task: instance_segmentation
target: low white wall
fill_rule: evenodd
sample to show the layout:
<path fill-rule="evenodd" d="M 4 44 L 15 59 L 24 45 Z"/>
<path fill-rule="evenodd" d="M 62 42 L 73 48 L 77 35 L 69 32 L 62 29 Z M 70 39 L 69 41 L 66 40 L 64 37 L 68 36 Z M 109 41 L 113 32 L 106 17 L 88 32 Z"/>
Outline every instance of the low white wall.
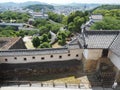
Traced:
<path fill-rule="evenodd" d="M 120 57 L 119 57 L 115 54 L 111 52 L 110 51 L 108 56 L 113 64 L 120 70 Z"/>
<path fill-rule="evenodd" d="M 86 59 L 91 60 L 95 60 L 99 59 L 102 55 L 102 51 L 104 50 L 100 49 L 85 49 L 83 53 L 83 54 L 85 58 Z"/>
<path fill-rule="evenodd" d="M 24 63 L 35 62 L 39 62 L 54 61 L 62 61 L 74 59 L 81 60 L 82 56 L 82 54 L 83 50 L 81 49 L 76 49 L 74 50 L 70 50 L 70 52 L 68 53 L 55 54 L 45 55 L 38 55 L 26 56 L 14 56 L 14 55 L 10 57 L 0 57 L 0 63 L 14 63 L 12 64 L 20 63 Z M 44 57 L 44 59 L 43 60 L 40 58 Z M 70 56 L 68 56 L 69 53 Z M 53 55 L 53 57 L 50 56 Z M 23 59 L 26 58 L 26 60 Z M 6 58 L 7 60 L 8 61 L 5 60 Z M 34 59 L 32 58 L 35 57 Z M 60 57 L 61 55 L 61 59 Z M 16 57 L 16 59 L 14 58 Z"/>

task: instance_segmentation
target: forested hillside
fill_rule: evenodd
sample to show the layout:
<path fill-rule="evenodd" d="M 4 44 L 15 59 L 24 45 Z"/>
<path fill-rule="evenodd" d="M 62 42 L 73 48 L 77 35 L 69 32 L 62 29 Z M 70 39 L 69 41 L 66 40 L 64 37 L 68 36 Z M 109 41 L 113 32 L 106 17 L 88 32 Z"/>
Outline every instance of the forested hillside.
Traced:
<path fill-rule="evenodd" d="M 106 30 L 120 30 L 120 5 L 103 5 L 101 6 L 100 6 L 94 9 L 92 13 L 95 14 L 102 14 L 103 16 L 103 20 L 99 22 L 97 22 L 91 26 L 92 31 L 93 29 L 96 30 L 101 30 L 99 29 Z"/>
<path fill-rule="evenodd" d="M 43 9 L 45 10 L 49 9 L 47 10 L 52 9 L 53 11 L 54 7 L 55 6 L 43 4 L 37 4 L 35 5 L 30 5 L 25 8 L 27 8 L 35 11 L 39 11 Z"/>
<path fill-rule="evenodd" d="M 120 5 L 103 5 L 99 6 L 93 9 L 94 10 L 99 10 L 104 9 L 108 10 L 115 9 L 120 9 Z"/>

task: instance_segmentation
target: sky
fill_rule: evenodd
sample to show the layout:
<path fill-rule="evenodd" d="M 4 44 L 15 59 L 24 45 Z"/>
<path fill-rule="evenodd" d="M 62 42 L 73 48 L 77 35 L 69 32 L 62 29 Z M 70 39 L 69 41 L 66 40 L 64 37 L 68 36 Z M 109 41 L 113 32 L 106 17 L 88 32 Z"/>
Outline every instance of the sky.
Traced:
<path fill-rule="evenodd" d="M 96 3 L 109 4 L 120 4 L 120 0 L 0 0 L 0 3 L 7 2 L 15 2 L 19 3 L 29 1 L 37 1 L 44 2 L 50 4 L 52 3 L 57 4 L 62 4 L 75 3 Z"/>

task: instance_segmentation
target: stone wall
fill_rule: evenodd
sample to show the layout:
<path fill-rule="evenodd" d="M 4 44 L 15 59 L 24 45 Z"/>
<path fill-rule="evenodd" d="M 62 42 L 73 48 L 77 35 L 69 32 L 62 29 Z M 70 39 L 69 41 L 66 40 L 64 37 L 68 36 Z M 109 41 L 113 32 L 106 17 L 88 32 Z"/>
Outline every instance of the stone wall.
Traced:
<path fill-rule="evenodd" d="M 96 60 L 88 59 L 83 58 L 83 60 L 82 58 L 84 66 L 84 70 L 85 72 L 89 72 L 89 73 L 98 71 L 100 68 L 101 63 L 103 63 L 107 66 L 109 67 L 109 71 L 113 71 L 113 69 L 114 65 L 112 63 L 109 58 L 105 57 L 104 58 L 100 58 Z"/>
<path fill-rule="evenodd" d="M 81 61 L 77 60 L 71 60 L 69 61 L 64 61 L 48 62 L 44 62 L 36 63 L 32 64 L 34 63 L 29 64 L 31 63 L 27 64 L 29 63 L 25 64 L 13 64 L 15 65 L 11 64 L 4 64 L 0 65 L 1 67 L 1 71 L 2 79 L 6 80 L 7 79 L 12 80 L 16 78 L 22 79 L 21 78 L 25 80 L 25 78 L 29 78 L 28 77 L 30 78 L 34 76 L 35 77 L 41 75 L 43 75 L 44 78 L 44 75 L 53 74 L 65 73 L 70 72 L 77 72 L 77 71 L 82 69 L 81 65 L 82 67 L 82 65 Z"/>
<path fill-rule="evenodd" d="M 103 49 L 85 49 L 83 53 L 83 54 L 85 58 L 85 59 L 90 60 L 98 60 L 102 55 L 102 53 Z"/>
<path fill-rule="evenodd" d="M 120 84 L 120 72 L 117 67 L 114 66 L 113 68 L 116 73 L 115 80 L 116 78 L 117 82 L 119 82 Z"/>
<path fill-rule="evenodd" d="M 98 60 L 86 60 L 85 58 L 82 59 L 83 61 L 84 66 L 83 64 L 84 68 L 83 66 L 84 72 L 90 73 L 95 72 L 97 68 Z"/>

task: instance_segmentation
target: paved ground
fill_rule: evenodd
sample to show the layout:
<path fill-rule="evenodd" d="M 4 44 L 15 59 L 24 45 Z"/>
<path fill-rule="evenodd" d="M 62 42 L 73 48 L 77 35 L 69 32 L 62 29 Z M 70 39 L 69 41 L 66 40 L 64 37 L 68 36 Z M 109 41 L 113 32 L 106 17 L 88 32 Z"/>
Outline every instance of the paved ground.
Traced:
<path fill-rule="evenodd" d="M 2 87 L 0 90 L 93 90 L 91 89 L 80 89 L 66 88 L 55 88 L 41 87 Z M 99 90 L 100 90 L 100 89 L 99 88 Z"/>
<path fill-rule="evenodd" d="M 32 41 L 32 36 L 25 36 L 23 39 L 24 43 L 25 41 L 25 47 L 26 45 L 27 49 L 35 49 L 31 41 Z"/>
<path fill-rule="evenodd" d="M 18 87 L 17 85 L 5 87 L 1 87 L 0 90 L 120 90 L 120 87 L 117 87 L 117 89 L 108 88 L 98 87 L 94 87 L 89 89 L 83 88 L 69 88 L 59 87 L 53 88 L 52 86 L 50 87 L 39 87 L 36 83 L 34 86 L 33 84 L 31 88 L 29 85 L 22 85 Z"/>
<path fill-rule="evenodd" d="M 116 86 L 118 87 L 115 89 L 110 88 L 96 87 L 92 87 L 92 88 L 85 86 L 87 85 L 81 85 L 80 83 L 80 86 L 73 84 L 68 84 L 67 86 L 62 84 L 58 84 L 57 86 L 57 83 L 54 87 L 53 84 L 47 84 L 49 83 L 44 84 L 46 83 L 42 84 L 42 85 L 41 87 L 41 83 L 33 83 L 33 85 L 32 83 L 30 87 L 30 84 L 20 84 L 19 86 L 16 84 L 8 86 L 7 87 L 5 83 L 5 86 L 1 86 L 0 90 L 18 90 L 16 89 L 23 90 L 29 90 L 27 89 L 32 90 L 120 90 L 120 86 Z"/>
<path fill-rule="evenodd" d="M 15 87 L 1 87 L 1 89 L 0 90 L 114 90 L 111 88 L 107 88 L 97 87 L 90 89 L 83 89 L 85 88 L 81 89 L 67 88 L 59 88 L 45 87 L 26 87 L 28 86 L 17 87 L 13 86 Z M 120 90 L 120 88 L 118 89 L 113 89 L 116 90 Z"/>

